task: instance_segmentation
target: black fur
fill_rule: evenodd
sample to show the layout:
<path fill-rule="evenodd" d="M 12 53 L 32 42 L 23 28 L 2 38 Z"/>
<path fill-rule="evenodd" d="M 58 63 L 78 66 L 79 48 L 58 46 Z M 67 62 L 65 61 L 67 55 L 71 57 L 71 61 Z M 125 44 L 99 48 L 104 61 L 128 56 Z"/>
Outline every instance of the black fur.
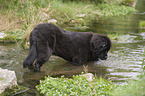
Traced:
<path fill-rule="evenodd" d="M 107 36 L 90 32 L 73 32 L 67 31 L 50 23 L 44 23 L 36 26 L 31 33 L 30 38 L 30 51 L 28 57 L 24 60 L 23 65 L 24 68 L 29 66 L 33 66 L 33 63 L 36 59 L 35 66 L 35 71 L 40 71 L 40 67 L 49 59 L 52 54 L 59 56 L 63 58 L 68 61 L 72 62 L 72 64 L 76 65 L 80 65 L 87 61 L 95 61 L 99 59 L 99 58 L 103 60 L 107 59 L 107 54 L 111 47 L 112 46 L 111 41 Z"/>

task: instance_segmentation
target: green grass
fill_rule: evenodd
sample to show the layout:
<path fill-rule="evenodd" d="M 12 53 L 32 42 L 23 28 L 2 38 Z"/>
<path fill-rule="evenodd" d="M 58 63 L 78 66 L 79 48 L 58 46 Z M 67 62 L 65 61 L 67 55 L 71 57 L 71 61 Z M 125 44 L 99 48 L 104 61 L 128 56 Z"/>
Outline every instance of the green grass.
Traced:
<path fill-rule="evenodd" d="M 53 1 L 51 5 L 50 6 L 50 12 L 52 13 L 48 14 L 55 19 L 59 21 L 58 22 L 62 23 L 65 22 L 70 22 L 71 24 L 70 20 L 75 20 L 75 22 L 82 23 L 80 22 L 79 21 L 78 19 L 80 18 L 76 15 L 82 14 L 86 14 L 86 18 L 87 17 L 91 14 L 92 14 L 92 11 L 95 10 L 95 5 L 93 4 L 84 3 L 80 2 L 70 2 L 64 3 L 61 1 Z"/>
<path fill-rule="evenodd" d="M 41 81 L 41 83 L 40 84 L 36 86 L 37 90 L 39 90 L 41 94 L 45 95 L 46 96 L 53 96 L 51 95 L 60 96 L 86 96 L 84 95 L 93 96 L 108 96 L 112 90 L 116 88 L 118 85 L 115 84 L 108 80 L 105 80 L 101 78 L 100 79 L 96 78 L 91 82 L 89 82 L 86 78 L 86 77 L 79 75 L 81 76 L 75 76 L 71 79 L 63 78 L 65 77 L 58 78 L 46 77 L 45 80 Z"/>
<path fill-rule="evenodd" d="M 115 0 L 116 1 L 111 0 L 110 3 L 105 0 L 102 2 L 108 2 L 106 3 L 101 3 L 97 5 L 95 3 L 91 2 L 88 0 L 84 2 L 74 2 L 76 1 L 70 2 L 71 1 L 64 2 L 61 0 L 15 0 L 0 0 L 0 14 L 0 31 L 17 33 L 18 34 L 22 34 L 22 35 L 17 37 L 21 38 L 20 37 L 24 40 L 26 37 L 28 41 L 28 38 L 31 31 L 34 27 L 36 25 L 43 22 L 43 23 L 49 21 L 47 20 L 56 19 L 57 21 L 56 26 L 57 24 L 62 25 L 70 25 L 75 27 L 78 26 L 82 27 L 83 26 L 87 25 L 87 21 L 89 20 L 90 21 L 97 18 L 97 16 L 113 16 L 124 15 L 135 12 L 136 10 L 132 7 L 125 6 L 121 6 L 117 3 L 112 3 L 117 1 Z M 85 14 L 85 16 L 81 18 L 77 16 L 81 14 Z"/>
<path fill-rule="evenodd" d="M 120 35 L 117 33 L 110 33 L 106 35 L 112 40 L 118 40 L 118 39 Z"/>
<path fill-rule="evenodd" d="M 141 28 L 145 28 L 145 21 L 140 21 L 139 27 Z"/>
<path fill-rule="evenodd" d="M 115 5 L 113 4 L 108 3 L 96 5 L 93 3 L 88 2 L 84 3 L 80 2 L 65 2 L 65 3 L 60 0 L 34 0 L 36 1 L 30 0 L 21 0 L 23 1 L 17 0 L 12 0 L 14 1 L 8 0 L 2 0 L 0 1 L 1 5 L 0 5 L 2 16 L 6 15 L 5 16 L 5 19 L 7 16 L 7 19 L 10 23 L 14 20 L 18 22 L 13 22 L 14 23 L 20 23 L 21 21 L 21 27 L 19 27 L 24 29 L 24 30 L 28 29 L 28 27 L 32 24 L 34 25 L 39 23 L 41 22 L 45 22 L 50 19 L 54 19 L 58 20 L 59 23 L 63 23 L 67 22 L 71 23 L 70 20 L 74 20 L 79 23 L 83 23 L 78 21 L 80 20 L 79 19 L 77 15 L 81 14 L 85 14 L 87 15 L 83 18 L 86 19 L 90 19 L 91 15 L 93 17 L 94 15 L 111 16 L 125 15 L 129 13 L 135 12 L 135 9 L 131 7 L 124 6 L 120 6 L 116 4 Z M 7 14 L 10 13 L 12 14 Z"/>
<path fill-rule="evenodd" d="M 145 76 L 143 76 L 143 77 L 136 81 L 132 81 L 134 80 L 130 81 L 131 82 L 126 85 L 119 87 L 113 91 L 111 95 L 114 96 L 145 96 Z"/>
<path fill-rule="evenodd" d="M 97 8 L 99 11 L 99 15 L 106 16 L 115 16 L 124 15 L 135 12 L 135 9 L 134 8 L 122 5 L 123 6 L 119 6 L 115 4 L 101 4 L 97 6 Z"/>

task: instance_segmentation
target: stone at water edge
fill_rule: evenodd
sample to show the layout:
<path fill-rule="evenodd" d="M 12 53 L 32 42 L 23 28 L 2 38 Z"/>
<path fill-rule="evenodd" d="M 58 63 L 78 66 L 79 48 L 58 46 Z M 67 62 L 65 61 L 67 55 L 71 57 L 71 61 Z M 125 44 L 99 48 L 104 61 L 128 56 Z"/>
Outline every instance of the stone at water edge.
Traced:
<path fill-rule="evenodd" d="M 92 80 L 93 82 L 94 76 L 92 73 L 85 73 L 87 74 L 83 74 L 83 75 L 87 80 L 91 82 Z"/>
<path fill-rule="evenodd" d="M 7 36 L 6 35 L 6 34 L 1 32 L 0 33 L 0 39 L 1 39 Z"/>
<path fill-rule="evenodd" d="M 52 20 L 48 20 L 48 23 L 56 23 L 58 21 L 54 19 L 50 19 Z"/>
<path fill-rule="evenodd" d="M 7 69 L 4 69 L 0 68 L 0 94 L 6 90 L 4 89 L 10 89 L 14 87 L 17 87 L 18 86 L 17 81 L 17 79 L 14 71 L 11 71 Z"/>

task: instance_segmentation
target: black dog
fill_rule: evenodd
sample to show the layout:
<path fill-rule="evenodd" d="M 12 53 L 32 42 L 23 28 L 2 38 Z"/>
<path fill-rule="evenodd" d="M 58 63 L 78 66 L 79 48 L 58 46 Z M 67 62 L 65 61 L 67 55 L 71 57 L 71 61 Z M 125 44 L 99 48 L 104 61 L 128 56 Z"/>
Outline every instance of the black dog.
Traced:
<path fill-rule="evenodd" d="M 30 51 L 28 57 L 24 60 L 23 65 L 24 68 L 28 66 L 33 66 L 33 63 L 36 59 L 35 66 L 35 71 L 40 71 L 40 67 L 50 58 L 51 54 L 53 54 L 61 57 L 71 62 L 75 65 L 80 65 L 87 61 L 95 61 L 99 59 L 105 60 L 106 58 L 107 60 L 107 54 L 110 49 L 112 44 L 111 43 L 110 39 L 107 36 L 99 34 L 95 34 L 91 32 L 72 32 L 64 30 L 50 23 L 44 23 L 36 26 L 31 33 L 30 38 Z"/>

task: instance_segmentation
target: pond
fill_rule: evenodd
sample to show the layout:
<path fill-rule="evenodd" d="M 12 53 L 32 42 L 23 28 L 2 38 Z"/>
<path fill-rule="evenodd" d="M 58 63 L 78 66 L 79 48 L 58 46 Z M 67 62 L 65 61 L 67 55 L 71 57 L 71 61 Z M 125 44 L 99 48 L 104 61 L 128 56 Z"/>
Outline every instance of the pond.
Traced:
<path fill-rule="evenodd" d="M 108 55 L 109 55 L 107 60 L 103 60 L 94 62 L 89 62 L 85 64 L 87 67 L 87 71 L 92 73 L 96 75 L 96 76 L 100 76 L 104 78 L 108 78 L 115 82 L 122 84 L 123 83 L 127 80 L 130 79 L 137 79 L 137 75 L 139 75 L 142 71 L 141 67 L 142 61 L 144 57 L 143 56 L 145 44 L 145 29 L 139 27 L 141 21 L 145 21 L 145 14 L 133 14 L 131 15 L 126 16 L 108 17 L 100 17 L 99 19 L 92 21 L 87 21 L 91 23 L 88 24 L 89 28 L 85 29 L 85 30 L 80 28 L 72 29 L 75 31 L 91 31 L 99 33 L 108 35 L 113 34 L 118 35 L 119 39 L 112 40 L 113 46 L 111 50 L 109 51 Z M 39 80 L 44 79 L 44 77 L 48 75 L 50 76 L 57 77 L 61 77 L 59 76 L 63 75 L 66 77 L 70 77 L 73 75 L 79 74 L 84 71 L 84 66 L 75 66 L 64 60 L 63 59 L 56 56 L 51 56 L 50 60 L 42 66 L 41 70 L 43 70 L 39 73 L 36 73 L 28 69 L 23 69 L 23 65 L 22 63 L 24 59 L 27 55 L 29 50 L 24 50 L 20 48 L 19 44 L 16 44 L 0 43 L 0 64 L 1 68 L 13 70 L 17 73 L 16 74 L 18 80 L 18 84 L 25 87 L 29 88 L 29 90 L 20 94 L 15 95 L 18 96 L 41 96 L 37 90 L 35 88 L 36 85 L 39 84 Z M 138 11 L 142 13 L 145 11 Z M 70 28 L 65 28 L 68 29 Z"/>

